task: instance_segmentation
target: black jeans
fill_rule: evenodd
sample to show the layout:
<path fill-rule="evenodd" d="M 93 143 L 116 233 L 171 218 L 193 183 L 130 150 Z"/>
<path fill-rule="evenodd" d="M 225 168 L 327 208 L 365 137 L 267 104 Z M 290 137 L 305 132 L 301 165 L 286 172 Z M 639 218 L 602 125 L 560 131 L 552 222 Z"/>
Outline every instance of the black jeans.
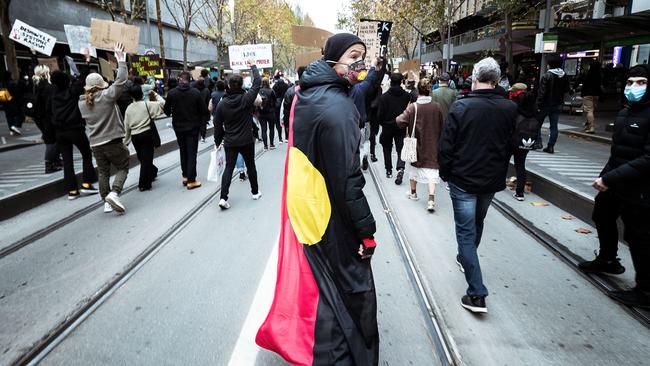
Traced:
<path fill-rule="evenodd" d="M 269 141 L 270 145 L 274 145 L 274 130 L 273 126 L 272 117 L 268 115 L 260 115 L 258 119 L 260 124 L 263 144 L 265 148 L 269 148 Z M 268 141 L 267 138 L 267 129 L 268 131 Z"/>
<path fill-rule="evenodd" d="M 56 132 L 56 140 L 63 159 L 64 181 L 67 191 L 73 191 L 78 189 L 78 183 L 75 174 L 73 156 L 73 144 L 80 151 L 83 161 L 83 173 L 82 177 L 83 183 L 93 183 L 97 181 L 97 176 L 92 159 L 92 153 L 88 139 L 83 129 L 75 129 L 73 130 L 61 130 Z"/>
<path fill-rule="evenodd" d="M 405 130 L 399 129 L 395 127 L 383 127 L 379 140 L 382 145 L 383 149 L 385 168 L 387 170 L 392 170 L 392 152 L 393 142 L 395 143 L 395 147 L 397 151 L 397 170 L 401 170 L 405 169 L 405 162 L 401 158 L 401 152 L 403 147 L 405 135 Z"/>
<path fill-rule="evenodd" d="M 380 123 L 371 121 L 370 124 L 370 154 L 374 156 L 376 151 L 376 137 L 379 132 L 379 124 Z"/>
<path fill-rule="evenodd" d="M 228 199 L 229 190 L 238 155 L 241 154 L 244 160 L 246 166 L 251 188 L 251 194 L 258 194 L 258 185 L 255 161 L 255 143 L 242 146 L 230 147 L 225 147 L 225 153 L 226 165 L 222 177 L 220 198 L 226 200 Z"/>
<path fill-rule="evenodd" d="M 154 155 L 154 136 L 151 130 L 146 131 L 132 136 L 132 141 L 136 150 L 137 156 L 140 163 L 140 171 L 138 187 L 143 190 L 151 189 L 151 185 L 154 179 L 157 177 L 158 169 L 153 163 Z"/>
<path fill-rule="evenodd" d="M 279 118 L 274 118 L 274 120 L 270 122 L 275 126 L 278 134 L 278 141 L 281 142 L 283 141 L 282 136 L 282 127 Z"/>
<path fill-rule="evenodd" d="M 199 137 L 199 129 L 187 131 L 175 131 L 179 148 L 181 165 L 182 175 L 188 179 L 188 182 L 195 182 L 197 173 L 196 166 Z"/>
<path fill-rule="evenodd" d="M 624 226 L 624 240 L 628 243 L 636 275 L 636 287 L 646 292 L 650 292 L 650 254 L 650 216 L 650 207 L 625 202 L 610 191 L 597 193 L 592 217 L 596 225 L 600 247 L 599 256 L 608 261 L 617 257 L 618 243 L 618 229 L 616 220 L 621 216 Z"/>
<path fill-rule="evenodd" d="M 520 149 L 516 148 L 514 151 L 514 161 L 517 181 L 516 182 L 516 194 L 521 197 L 524 193 L 526 179 L 526 174 L 525 161 L 528 154 L 529 150 Z"/>

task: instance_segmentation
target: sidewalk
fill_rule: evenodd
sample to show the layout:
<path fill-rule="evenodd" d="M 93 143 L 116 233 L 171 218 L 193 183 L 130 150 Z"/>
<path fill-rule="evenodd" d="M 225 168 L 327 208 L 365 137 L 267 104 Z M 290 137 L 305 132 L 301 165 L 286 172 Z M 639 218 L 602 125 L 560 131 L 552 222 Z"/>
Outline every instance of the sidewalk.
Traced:
<path fill-rule="evenodd" d="M 578 114 L 569 114 L 568 112 L 564 112 L 561 114 L 559 123 L 568 127 L 560 130 L 561 133 L 572 136 L 575 136 L 592 140 L 603 143 L 611 143 L 612 132 L 607 130 L 607 126 L 615 120 L 618 111 L 600 111 L 596 110 L 594 117 L 595 133 L 591 134 L 584 132 L 584 124 L 586 120 L 585 116 L 582 113 Z M 547 121 L 545 125 L 549 125 Z"/>
<path fill-rule="evenodd" d="M 6 119 L 4 111 L 0 111 L 0 153 L 15 149 L 42 143 L 41 138 L 41 132 L 36 125 L 31 119 L 26 119 L 21 128 L 22 135 L 17 135 L 11 136 L 11 134 Z"/>

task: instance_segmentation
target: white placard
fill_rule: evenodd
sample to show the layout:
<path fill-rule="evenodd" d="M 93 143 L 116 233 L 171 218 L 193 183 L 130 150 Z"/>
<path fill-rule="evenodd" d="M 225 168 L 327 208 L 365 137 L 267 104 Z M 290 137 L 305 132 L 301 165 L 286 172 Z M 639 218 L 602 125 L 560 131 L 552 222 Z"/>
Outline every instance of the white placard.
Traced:
<path fill-rule="evenodd" d="M 229 46 L 229 57 L 231 70 L 239 70 L 248 69 L 247 62 L 249 60 L 254 60 L 257 67 L 262 68 L 273 68 L 273 63 L 272 44 L 248 44 L 246 45 L 239 45 Z"/>
<path fill-rule="evenodd" d="M 84 49 L 89 48 L 89 55 L 95 58 L 97 58 L 96 48 L 90 44 L 90 39 L 91 31 L 90 27 L 81 26 L 77 25 L 72 25 L 64 24 L 64 28 L 66 36 L 71 53 L 84 54 Z"/>
<path fill-rule="evenodd" d="M 378 34 L 378 21 L 359 21 L 358 36 L 364 43 L 366 47 L 366 56 L 365 60 L 367 65 L 371 65 L 373 59 L 380 55 L 380 38 Z"/>
<path fill-rule="evenodd" d="M 15 41 L 48 56 L 51 56 L 53 48 L 56 42 L 56 38 L 29 25 L 17 19 L 16 19 L 10 34 L 10 38 Z"/>

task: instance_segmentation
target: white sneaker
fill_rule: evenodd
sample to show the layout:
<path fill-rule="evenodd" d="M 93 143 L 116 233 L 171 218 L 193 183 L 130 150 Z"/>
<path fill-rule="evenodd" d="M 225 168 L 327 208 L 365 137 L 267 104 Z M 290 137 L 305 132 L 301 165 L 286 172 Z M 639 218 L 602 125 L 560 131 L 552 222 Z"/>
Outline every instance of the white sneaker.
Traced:
<path fill-rule="evenodd" d="M 434 205 L 435 207 L 435 205 L 434 201 L 429 200 L 427 206 L 427 210 L 430 212 L 434 212 L 435 210 Z"/>
<path fill-rule="evenodd" d="M 408 192 L 407 195 L 407 197 L 411 200 L 416 201 L 420 200 L 419 199 L 417 195 L 417 193 L 412 193 Z"/>
<path fill-rule="evenodd" d="M 253 194 L 252 197 L 253 200 L 258 200 L 260 199 L 262 195 L 261 192 L 257 191 L 259 192 L 257 194 Z"/>
<path fill-rule="evenodd" d="M 221 199 L 218 204 L 221 209 L 224 210 L 230 208 L 230 206 L 228 202 L 226 200 L 222 199 Z"/>
<path fill-rule="evenodd" d="M 20 129 L 15 126 L 11 126 L 10 129 L 12 131 L 16 134 L 18 135 L 22 135 L 22 133 Z"/>
<path fill-rule="evenodd" d="M 117 193 L 113 192 L 111 192 L 106 196 L 105 200 L 113 209 L 119 213 L 124 213 L 125 211 L 125 207 L 120 201 Z"/>
<path fill-rule="evenodd" d="M 110 213 L 114 211 L 110 204 L 107 201 L 106 203 L 105 201 L 104 206 L 103 212 L 106 213 Z"/>

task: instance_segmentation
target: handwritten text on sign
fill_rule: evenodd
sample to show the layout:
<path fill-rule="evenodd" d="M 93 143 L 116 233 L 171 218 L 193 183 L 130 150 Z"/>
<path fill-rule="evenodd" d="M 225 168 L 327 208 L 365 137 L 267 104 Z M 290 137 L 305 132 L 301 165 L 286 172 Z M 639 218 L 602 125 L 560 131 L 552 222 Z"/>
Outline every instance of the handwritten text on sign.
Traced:
<path fill-rule="evenodd" d="M 140 76 L 158 75 L 161 71 L 161 60 L 159 55 L 145 55 L 132 58 L 132 68 L 137 71 Z"/>
<path fill-rule="evenodd" d="M 41 53 L 49 56 L 52 54 L 52 50 L 56 42 L 56 38 L 33 27 L 17 19 L 14 24 L 10 34 L 11 39 L 30 48 L 32 48 Z"/>
<path fill-rule="evenodd" d="M 229 51 L 230 67 L 234 70 L 248 69 L 247 62 L 249 60 L 254 60 L 256 65 L 261 68 L 273 68 L 273 63 L 272 44 L 249 44 L 247 45 L 241 45 L 229 46 Z"/>

